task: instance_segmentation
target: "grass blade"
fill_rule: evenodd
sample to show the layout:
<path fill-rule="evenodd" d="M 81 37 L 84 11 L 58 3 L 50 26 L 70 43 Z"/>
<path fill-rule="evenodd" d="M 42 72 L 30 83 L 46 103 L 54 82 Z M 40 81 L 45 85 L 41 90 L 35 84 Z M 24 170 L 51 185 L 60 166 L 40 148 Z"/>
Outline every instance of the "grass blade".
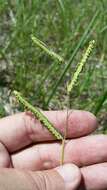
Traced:
<path fill-rule="evenodd" d="M 64 5 L 62 1 L 63 0 L 58 0 L 60 6 L 63 13 L 64 14 L 65 14 L 65 10 Z"/>
<path fill-rule="evenodd" d="M 96 103 L 95 105 L 95 109 L 94 113 L 96 116 L 101 109 L 104 103 L 107 99 L 107 91 L 105 91 L 103 95 L 102 95 L 98 101 L 97 105 Z"/>

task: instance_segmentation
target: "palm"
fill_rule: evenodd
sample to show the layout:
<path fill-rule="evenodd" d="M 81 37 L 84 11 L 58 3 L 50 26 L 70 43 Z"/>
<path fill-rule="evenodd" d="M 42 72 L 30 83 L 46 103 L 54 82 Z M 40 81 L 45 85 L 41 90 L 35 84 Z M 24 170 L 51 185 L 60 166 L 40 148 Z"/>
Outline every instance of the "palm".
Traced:
<path fill-rule="evenodd" d="M 50 133 L 31 115 L 26 113 L 21 113 L 0 120 L 0 138 L 1 142 L 0 151 L 1 149 L 0 158 L 0 167 L 5 167 L 7 168 L 12 167 L 16 168 L 32 170 L 34 171 L 48 169 L 58 166 L 60 161 L 61 145 L 59 142 L 53 141 L 54 140 Z M 86 136 L 90 133 L 94 131 L 97 127 L 97 123 L 95 117 L 91 114 L 87 112 L 77 111 L 73 111 L 69 117 L 67 129 L 68 133 L 67 134 L 67 138 L 72 139 L 67 141 L 65 148 L 65 158 L 64 163 L 74 163 L 78 166 L 81 167 L 81 171 L 85 179 L 88 170 L 92 175 L 91 176 L 93 177 L 99 168 L 107 168 L 107 164 L 102 162 L 107 162 L 107 153 L 106 149 L 107 145 L 107 137 L 102 135 Z M 66 111 L 61 111 L 57 112 L 45 112 L 45 114 L 54 125 L 58 129 L 63 132 L 66 124 Z M 98 183 L 98 180 L 95 181 Z M 95 177 L 98 178 L 98 176 Z"/>

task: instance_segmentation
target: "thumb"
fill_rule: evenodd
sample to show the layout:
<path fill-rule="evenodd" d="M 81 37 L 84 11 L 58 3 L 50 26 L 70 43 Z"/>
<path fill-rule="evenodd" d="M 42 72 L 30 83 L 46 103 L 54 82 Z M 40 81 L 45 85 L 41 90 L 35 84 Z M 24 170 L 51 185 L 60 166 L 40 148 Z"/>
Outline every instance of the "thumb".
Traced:
<path fill-rule="evenodd" d="M 0 168 L 0 190 L 10 190 L 8 189 L 15 190 L 56 190 L 76 190 L 79 185 L 81 179 L 81 175 L 78 167 L 72 164 L 68 164 L 61 166 L 51 170 L 43 171 L 38 171 L 36 172 L 30 171 L 5 168 Z"/>
<path fill-rule="evenodd" d="M 81 175 L 78 167 L 73 164 L 68 164 L 61 166 L 51 170 L 42 171 L 38 172 L 30 172 L 31 175 L 35 185 L 35 188 L 33 189 L 46 190 L 64 190 L 76 190 L 80 183 L 81 177 Z"/>

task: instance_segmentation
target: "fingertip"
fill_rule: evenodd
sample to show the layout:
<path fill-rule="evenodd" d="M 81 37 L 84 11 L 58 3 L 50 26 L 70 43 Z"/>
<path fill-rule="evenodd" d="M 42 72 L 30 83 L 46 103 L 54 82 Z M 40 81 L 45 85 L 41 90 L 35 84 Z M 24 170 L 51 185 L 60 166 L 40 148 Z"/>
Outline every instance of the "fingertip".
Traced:
<path fill-rule="evenodd" d="M 91 113 L 87 111 L 77 110 L 72 110 L 74 111 L 70 112 L 69 119 L 69 130 L 68 128 L 69 134 L 68 133 L 69 137 L 79 137 L 90 134 L 91 133 L 96 130 L 96 129 L 98 126 L 98 122 L 95 116 Z"/>
<path fill-rule="evenodd" d="M 88 111 L 84 111 L 82 112 L 86 115 L 83 117 L 87 117 L 88 123 L 90 127 L 91 125 L 91 127 L 94 131 L 97 127 L 98 129 L 98 121 L 95 115 L 92 113 Z"/>
<path fill-rule="evenodd" d="M 66 164 L 62 166 L 56 168 L 55 170 L 57 170 L 57 171 L 62 177 L 64 181 L 65 185 L 65 189 L 68 190 L 72 190 L 70 189 L 74 190 L 77 189 L 78 185 L 79 186 L 81 179 L 81 174 L 79 169 L 76 165 L 72 164 Z"/>

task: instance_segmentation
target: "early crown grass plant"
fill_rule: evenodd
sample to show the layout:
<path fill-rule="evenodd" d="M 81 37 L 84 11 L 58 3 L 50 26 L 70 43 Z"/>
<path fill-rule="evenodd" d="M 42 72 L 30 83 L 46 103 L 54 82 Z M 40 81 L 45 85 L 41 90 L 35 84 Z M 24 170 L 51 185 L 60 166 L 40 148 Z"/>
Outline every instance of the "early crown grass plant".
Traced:
<path fill-rule="evenodd" d="M 64 162 L 64 151 L 65 143 L 67 132 L 68 123 L 67 123 L 66 124 L 64 133 L 62 136 L 62 133 L 56 129 L 53 125 L 43 113 L 36 107 L 34 107 L 23 98 L 20 92 L 17 92 L 15 89 L 13 92 L 16 98 L 24 107 L 25 108 L 29 111 L 34 114 L 34 115 L 48 130 L 57 140 L 62 140 L 61 157 L 60 162 L 61 166 Z M 78 79 L 80 73 L 92 51 L 95 44 L 95 41 L 93 40 L 91 41 L 90 41 L 89 45 L 80 62 L 78 63 L 77 68 L 70 83 L 67 86 L 67 92 L 69 95 L 73 89 Z M 62 58 L 57 54 L 51 50 L 49 50 L 45 44 L 40 40 L 33 36 L 31 37 L 34 43 L 40 47 L 49 55 L 55 59 L 59 59 L 57 60 L 62 61 Z M 67 122 L 68 122 L 68 107 L 67 109 Z"/>

